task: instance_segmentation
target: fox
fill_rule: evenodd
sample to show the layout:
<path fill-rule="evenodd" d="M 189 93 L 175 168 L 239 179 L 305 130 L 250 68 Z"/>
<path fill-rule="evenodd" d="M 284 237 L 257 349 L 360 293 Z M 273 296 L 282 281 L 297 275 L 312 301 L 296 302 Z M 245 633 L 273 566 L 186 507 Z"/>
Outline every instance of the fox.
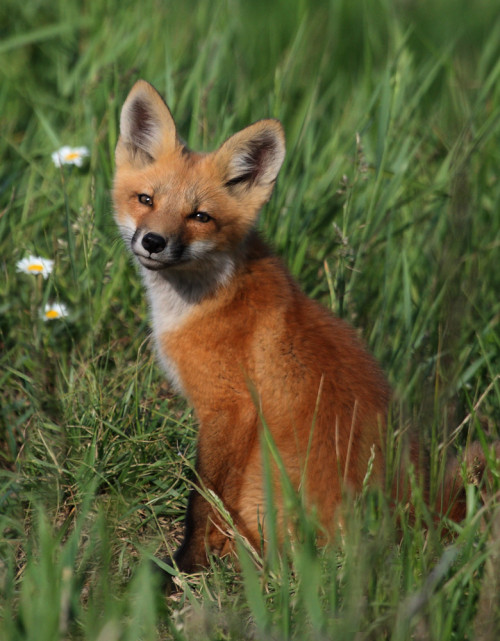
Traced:
<path fill-rule="evenodd" d="M 265 540 L 265 496 L 262 430 L 268 429 L 292 488 L 303 493 L 305 504 L 315 510 L 323 532 L 332 533 L 345 490 L 360 492 L 370 467 L 369 483 L 383 484 L 386 466 L 387 415 L 392 393 L 382 369 L 350 325 L 307 296 L 257 230 L 258 215 L 271 196 L 285 156 L 285 134 L 277 119 L 261 119 L 229 137 L 215 151 L 203 153 L 190 150 L 179 136 L 170 110 L 156 89 L 144 80 L 136 81 L 122 106 L 112 194 L 116 224 L 140 271 L 149 305 L 152 335 L 157 357 L 172 387 L 192 404 L 199 426 L 195 469 L 199 484 L 189 494 L 182 542 L 172 558 L 180 571 L 190 573 L 207 566 L 209 554 L 224 556 L 233 552 L 233 543 L 205 491 L 215 493 L 237 529 L 257 550 Z M 441 509 L 457 521 L 465 515 L 464 489 L 457 462 L 451 466 L 440 498 Z M 283 496 L 275 476 L 275 504 L 278 523 L 285 523 Z M 473 448 L 468 456 L 484 470 L 485 462 L 481 448 Z"/>

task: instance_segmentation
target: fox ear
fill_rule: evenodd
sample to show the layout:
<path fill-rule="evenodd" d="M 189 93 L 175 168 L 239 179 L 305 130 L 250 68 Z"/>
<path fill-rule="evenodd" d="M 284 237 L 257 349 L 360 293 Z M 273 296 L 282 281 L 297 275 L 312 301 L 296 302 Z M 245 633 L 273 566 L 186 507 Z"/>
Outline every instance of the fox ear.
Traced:
<path fill-rule="evenodd" d="M 263 202 L 269 197 L 285 156 L 285 139 L 283 129 L 279 121 L 270 119 L 259 121 L 235 134 L 225 141 L 216 153 L 219 165 L 223 171 L 226 186 L 230 188 L 258 188 L 262 190 Z"/>
<path fill-rule="evenodd" d="M 153 161 L 160 153 L 175 147 L 177 139 L 175 123 L 166 104 L 154 87 L 144 80 L 139 80 L 133 86 L 122 108 L 120 120 L 120 137 L 116 150 L 116 158 L 117 164 L 126 160 L 147 164 Z"/>

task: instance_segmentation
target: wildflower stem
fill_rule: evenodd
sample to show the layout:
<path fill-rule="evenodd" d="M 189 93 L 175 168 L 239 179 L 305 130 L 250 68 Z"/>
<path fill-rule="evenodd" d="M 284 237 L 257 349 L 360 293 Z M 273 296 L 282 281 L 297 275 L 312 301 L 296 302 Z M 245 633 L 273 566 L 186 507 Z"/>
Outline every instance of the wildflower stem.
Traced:
<path fill-rule="evenodd" d="M 34 281 L 34 293 L 32 298 L 31 311 L 33 334 L 33 345 L 36 353 L 38 353 L 40 349 L 40 333 L 39 328 L 40 320 L 39 313 L 42 297 L 42 284 L 43 278 L 40 276 L 35 276 Z"/>
<path fill-rule="evenodd" d="M 77 275 L 75 259 L 75 244 L 74 235 L 71 224 L 70 211 L 64 173 L 63 169 L 61 169 L 60 174 L 61 178 L 64 201 L 66 225 L 66 230 L 68 242 L 68 249 L 74 282 L 76 286 L 77 280 Z"/>

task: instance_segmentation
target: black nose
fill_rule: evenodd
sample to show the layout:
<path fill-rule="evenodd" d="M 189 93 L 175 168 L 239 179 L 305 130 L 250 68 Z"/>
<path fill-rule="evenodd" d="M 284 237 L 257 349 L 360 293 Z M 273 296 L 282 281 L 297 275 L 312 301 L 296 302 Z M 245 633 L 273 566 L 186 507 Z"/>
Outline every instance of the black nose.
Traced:
<path fill-rule="evenodd" d="M 148 252 L 153 253 L 158 253 L 162 251 L 166 246 L 167 242 L 162 236 L 158 234 L 153 232 L 148 232 L 142 239 L 142 245 Z"/>

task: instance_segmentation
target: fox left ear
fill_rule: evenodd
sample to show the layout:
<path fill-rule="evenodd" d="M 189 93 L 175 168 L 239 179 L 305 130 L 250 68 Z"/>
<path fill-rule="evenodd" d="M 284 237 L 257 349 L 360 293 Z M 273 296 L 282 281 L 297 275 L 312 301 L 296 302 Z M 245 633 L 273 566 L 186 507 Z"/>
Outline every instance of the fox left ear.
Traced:
<path fill-rule="evenodd" d="M 177 143 L 176 127 L 168 107 L 154 87 L 144 80 L 138 80 L 132 88 L 122 108 L 120 119 L 120 137 L 116 150 L 116 158 L 117 164 L 125 160 L 147 164 L 153 161 L 160 153 L 174 148 Z"/>
<path fill-rule="evenodd" d="M 259 121 L 235 134 L 225 141 L 216 153 L 219 166 L 222 168 L 225 178 L 225 185 L 230 188 L 238 186 L 247 187 L 257 187 L 263 189 L 264 200 L 269 197 L 285 156 L 285 139 L 283 129 L 279 121 L 269 119 Z"/>

